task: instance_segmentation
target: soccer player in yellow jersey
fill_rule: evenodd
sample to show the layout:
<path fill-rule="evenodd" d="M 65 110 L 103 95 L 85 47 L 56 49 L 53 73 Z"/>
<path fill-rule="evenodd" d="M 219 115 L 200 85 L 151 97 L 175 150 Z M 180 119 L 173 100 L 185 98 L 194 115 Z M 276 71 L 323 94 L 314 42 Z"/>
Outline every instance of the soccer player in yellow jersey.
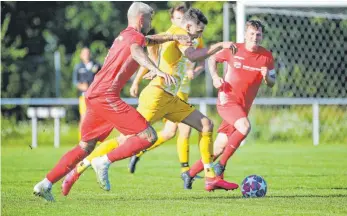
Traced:
<path fill-rule="evenodd" d="M 142 155 L 146 152 L 151 150 L 155 148 L 174 137 L 178 128 L 179 132 L 177 143 L 177 150 L 179 159 L 181 166 L 181 173 L 186 172 L 189 168 L 189 138 L 191 131 L 191 127 L 185 124 L 166 121 L 165 126 L 162 131 L 158 132 L 158 139 L 156 143 L 149 148 L 140 152 L 132 157 L 129 164 L 129 172 L 134 174 L 136 165 Z M 183 101 L 188 102 L 188 97 L 190 90 L 190 80 L 194 78 L 204 71 L 205 61 L 200 61 L 194 70 L 195 63 L 190 61 L 184 57 L 185 61 L 185 65 L 182 69 L 185 73 L 178 91 L 176 95 Z M 175 26 L 181 26 L 182 19 L 188 8 L 183 4 L 173 7 L 170 11 L 171 21 L 173 25 L 171 28 Z M 141 67 L 130 89 L 131 96 L 136 97 L 138 96 L 139 86 L 140 81 L 141 83 L 142 78 L 148 71 L 145 67 Z M 154 62 L 158 62 L 158 54 L 157 47 L 152 47 L 149 51 L 150 57 Z M 192 46 L 198 49 L 203 47 L 202 37 L 198 38 L 193 40 Z"/>

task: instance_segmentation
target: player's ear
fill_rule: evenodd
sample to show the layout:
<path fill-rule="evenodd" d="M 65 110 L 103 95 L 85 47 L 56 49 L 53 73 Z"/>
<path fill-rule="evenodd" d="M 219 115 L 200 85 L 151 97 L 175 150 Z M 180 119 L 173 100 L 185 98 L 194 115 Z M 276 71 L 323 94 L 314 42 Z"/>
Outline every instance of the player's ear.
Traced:
<path fill-rule="evenodd" d="M 187 23 L 186 26 L 186 30 L 189 32 L 192 26 L 191 24 Z"/>
<path fill-rule="evenodd" d="M 143 26 L 144 22 L 144 16 L 142 15 L 140 15 L 138 19 L 138 21 L 141 27 Z"/>

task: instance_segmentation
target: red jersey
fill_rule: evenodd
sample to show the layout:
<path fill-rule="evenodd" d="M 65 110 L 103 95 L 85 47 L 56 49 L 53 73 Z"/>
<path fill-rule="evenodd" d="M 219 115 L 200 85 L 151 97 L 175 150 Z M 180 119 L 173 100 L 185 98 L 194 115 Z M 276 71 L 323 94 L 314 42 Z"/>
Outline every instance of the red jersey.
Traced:
<path fill-rule="evenodd" d="M 262 67 L 267 67 L 269 71 L 274 69 L 274 61 L 271 52 L 260 46 L 256 52 L 251 52 L 245 49 L 245 43 L 237 43 L 238 52 L 233 56 L 229 49 L 224 49 L 216 54 L 216 62 L 227 62 L 228 66 L 227 72 L 224 78 L 225 84 L 221 87 L 219 91 L 217 105 L 224 105 L 230 103 L 236 103 L 242 106 L 248 112 L 256 96 L 261 83 L 263 79 L 263 77 L 260 71 Z"/>
<path fill-rule="evenodd" d="M 105 59 L 104 64 L 100 71 L 96 75 L 93 82 L 88 89 L 85 97 L 89 99 L 102 96 L 110 96 L 119 97 L 121 90 L 126 83 L 137 70 L 140 65 L 132 58 L 130 48 L 132 44 L 136 43 L 144 48 L 145 44 L 145 38 L 143 34 L 137 31 L 133 27 L 128 27 L 119 34 L 119 35 L 114 41 Z"/>

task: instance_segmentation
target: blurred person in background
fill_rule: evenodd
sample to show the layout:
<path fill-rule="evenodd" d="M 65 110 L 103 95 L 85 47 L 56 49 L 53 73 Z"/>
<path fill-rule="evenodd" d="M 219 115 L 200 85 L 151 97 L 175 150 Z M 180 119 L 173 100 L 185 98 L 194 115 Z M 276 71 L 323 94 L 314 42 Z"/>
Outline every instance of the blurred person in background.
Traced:
<path fill-rule="evenodd" d="M 83 120 L 85 116 L 87 108 L 84 95 L 88 88 L 91 84 L 94 79 L 95 74 L 98 72 L 101 67 L 97 62 L 92 60 L 91 57 L 91 53 L 89 48 L 86 47 L 82 48 L 82 49 L 80 53 L 80 58 L 81 62 L 76 65 L 75 65 L 73 73 L 73 81 L 74 87 L 75 85 L 78 90 L 79 98 L 79 112 L 80 116 L 79 127 L 79 138 L 81 138 L 81 123 Z"/>

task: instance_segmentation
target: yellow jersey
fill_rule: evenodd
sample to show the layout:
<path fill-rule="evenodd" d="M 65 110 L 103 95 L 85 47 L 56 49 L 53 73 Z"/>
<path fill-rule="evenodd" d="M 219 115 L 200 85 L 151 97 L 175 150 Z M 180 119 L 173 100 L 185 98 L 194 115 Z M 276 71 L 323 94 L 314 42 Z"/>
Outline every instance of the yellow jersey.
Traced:
<path fill-rule="evenodd" d="M 178 91 L 183 93 L 188 94 L 190 93 L 190 80 L 187 75 L 187 73 L 186 72 L 184 77 L 181 83 L 181 85 Z M 194 69 L 194 63 L 190 61 L 187 57 L 184 56 L 182 57 L 185 61 L 185 66 L 184 70 L 185 72 L 189 69 Z M 191 45 L 195 48 L 203 48 L 203 41 L 201 37 L 198 38 L 193 40 L 193 45 Z"/>
<path fill-rule="evenodd" d="M 173 76 L 176 80 L 177 85 L 172 85 L 170 86 L 166 85 L 163 79 L 159 77 L 155 77 L 149 84 L 150 85 L 160 86 L 162 88 L 166 91 L 174 95 L 177 93 L 183 81 L 186 76 L 187 62 L 188 58 L 184 57 L 180 49 L 188 48 L 188 46 L 185 46 L 176 41 L 172 41 L 161 44 L 159 47 L 158 56 L 158 61 L 157 65 L 160 70 Z M 170 34 L 183 35 L 187 35 L 187 31 L 177 26 L 173 25 L 164 33 Z M 189 81 L 187 78 L 186 84 L 188 80 L 188 84 L 189 86 Z"/>

